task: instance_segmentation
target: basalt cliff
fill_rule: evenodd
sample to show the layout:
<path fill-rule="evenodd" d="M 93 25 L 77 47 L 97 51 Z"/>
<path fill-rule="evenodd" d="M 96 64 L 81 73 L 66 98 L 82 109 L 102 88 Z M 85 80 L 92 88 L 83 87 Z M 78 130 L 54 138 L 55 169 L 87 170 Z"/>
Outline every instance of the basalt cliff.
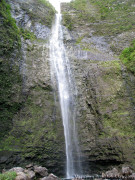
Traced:
<path fill-rule="evenodd" d="M 64 42 L 77 89 L 76 106 L 77 111 L 76 120 L 78 132 L 78 138 L 81 151 L 81 161 L 84 174 L 97 174 L 110 169 L 113 167 L 119 168 L 123 165 L 131 166 L 135 170 L 135 105 L 135 78 L 134 73 L 130 71 L 120 59 L 120 55 L 123 49 L 130 46 L 130 44 L 135 38 L 134 16 L 135 10 L 135 6 L 132 0 L 125 2 L 121 0 L 116 0 L 110 5 L 108 0 L 108 6 L 106 6 L 102 12 L 103 4 L 98 5 L 99 0 L 96 0 L 97 4 L 91 0 L 82 1 L 76 0 L 68 4 L 64 3 L 62 5 Z M 11 0 L 7 1 L 3 0 L 0 3 L 0 107 L 0 170 L 18 166 L 24 167 L 29 163 L 35 163 L 44 166 L 57 175 L 64 176 L 66 160 L 64 133 L 59 102 L 57 92 L 54 98 L 54 88 L 51 81 L 51 77 L 49 53 L 49 41 L 51 33 L 51 29 L 55 16 L 55 10 L 48 2 L 41 0 Z M 132 8 L 129 11 L 125 9 L 125 5 Z M 122 9 L 117 9 L 117 4 Z"/>

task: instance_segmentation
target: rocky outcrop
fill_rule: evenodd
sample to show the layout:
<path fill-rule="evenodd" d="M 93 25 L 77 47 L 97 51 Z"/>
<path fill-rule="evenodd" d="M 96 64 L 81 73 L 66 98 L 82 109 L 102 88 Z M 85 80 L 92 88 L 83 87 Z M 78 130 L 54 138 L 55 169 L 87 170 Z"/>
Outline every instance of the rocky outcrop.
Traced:
<path fill-rule="evenodd" d="M 43 177 L 48 176 L 48 170 L 44 167 L 38 166 L 34 166 L 34 171 L 37 175 L 38 174 Z"/>
<path fill-rule="evenodd" d="M 3 175 L 5 172 L 5 174 L 9 172 L 14 172 L 16 173 L 16 177 L 15 180 L 32 180 L 36 179 L 43 180 L 59 180 L 59 178 L 53 174 L 48 174 L 48 170 L 44 167 L 35 165 L 35 166 L 32 164 L 30 164 L 26 166 L 25 169 L 24 169 L 20 167 L 15 167 L 9 170 L 8 171 L 4 170 Z"/>
<path fill-rule="evenodd" d="M 53 174 L 51 174 L 47 177 L 42 178 L 39 180 L 60 180 L 58 177 Z"/>
<path fill-rule="evenodd" d="M 104 179 L 108 178 L 107 179 L 109 178 L 110 179 L 116 178 L 114 179 L 120 179 L 118 178 L 123 179 L 132 179 L 130 180 L 134 179 L 134 174 L 131 169 L 130 167 L 121 167 L 123 168 L 119 171 L 115 168 L 114 168 L 111 170 L 104 173 L 102 173 L 102 178 Z"/>

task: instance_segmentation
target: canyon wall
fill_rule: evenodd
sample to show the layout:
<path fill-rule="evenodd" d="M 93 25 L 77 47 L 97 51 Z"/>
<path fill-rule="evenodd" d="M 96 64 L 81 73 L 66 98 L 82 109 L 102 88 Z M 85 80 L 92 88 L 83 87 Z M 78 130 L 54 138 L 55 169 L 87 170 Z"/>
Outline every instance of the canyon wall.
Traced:
<path fill-rule="evenodd" d="M 52 172 L 58 175 L 65 175 L 65 142 L 59 102 L 58 97 L 54 98 L 54 91 L 58 91 L 52 85 L 51 80 L 49 56 L 49 41 L 51 30 L 51 25 L 54 19 L 55 10 L 49 5 L 43 3 L 39 0 L 23 0 L 6 1 L 10 4 L 12 16 L 16 21 L 17 27 L 14 24 L 13 19 L 9 18 L 9 7 L 2 2 L 1 10 L 8 11 L 7 16 L 3 13 L 0 14 L 1 37 L 3 45 L 0 44 L 0 63 L 2 76 L 0 77 L 1 87 L 1 115 L 2 122 L 0 126 L 0 169 L 16 166 L 24 166 L 31 162 L 45 166 Z M 135 36 L 135 30 L 123 31 L 117 33 L 112 31 L 111 23 L 101 19 L 98 11 L 94 5 L 90 3 L 88 5 L 90 21 L 88 17 L 84 18 L 78 14 L 79 11 L 69 4 L 62 4 L 64 41 L 74 77 L 78 92 L 76 97 L 77 115 L 76 124 L 77 122 L 79 143 L 82 152 L 81 159 L 83 166 L 84 174 L 93 173 L 98 173 L 107 170 L 113 166 L 118 167 L 124 164 L 131 165 L 135 170 L 135 161 L 134 157 L 135 151 L 134 139 L 135 135 L 134 113 L 135 97 L 135 76 L 129 72 L 119 59 L 119 55 L 122 49 L 128 46 Z M 93 21 L 97 18 L 98 22 Z M 5 46 L 10 43 L 10 46 Z"/>

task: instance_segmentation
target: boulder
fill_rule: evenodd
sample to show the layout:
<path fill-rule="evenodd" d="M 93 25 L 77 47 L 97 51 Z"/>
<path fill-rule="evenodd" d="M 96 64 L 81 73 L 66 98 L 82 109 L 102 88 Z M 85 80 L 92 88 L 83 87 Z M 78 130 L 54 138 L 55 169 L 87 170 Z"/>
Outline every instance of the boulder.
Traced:
<path fill-rule="evenodd" d="M 104 173 L 102 173 L 102 178 L 105 178 L 106 176 L 106 174 Z"/>
<path fill-rule="evenodd" d="M 23 172 L 17 172 L 17 176 L 16 176 L 15 180 L 29 180 L 29 179 L 25 173 Z"/>
<path fill-rule="evenodd" d="M 120 175 L 117 169 L 115 168 L 114 168 L 111 170 L 106 172 L 105 174 L 107 178 L 116 178 L 120 177 Z"/>
<path fill-rule="evenodd" d="M 5 173 L 6 171 L 6 169 L 2 169 L 2 173 Z"/>
<path fill-rule="evenodd" d="M 49 176 L 48 175 L 48 170 L 44 167 L 38 166 L 34 166 L 34 172 L 39 175 L 43 177 Z"/>
<path fill-rule="evenodd" d="M 29 164 L 24 167 L 27 169 L 33 169 L 34 167 L 33 163 Z"/>
<path fill-rule="evenodd" d="M 131 179 L 135 179 L 135 173 L 134 173 L 128 177 Z"/>
<path fill-rule="evenodd" d="M 47 177 L 42 178 L 39 180 L 59 180 L 59 178 L 53 174 L 51 174 Z"/>
<path fill-rule="evenodd" d="M 48 177 L 52 179 L 56 180 L 60 179 L 58 177 L 51 173 L 51 175 L 50 173 Z"/>
<path fill-rule="evenodd" d="M 122 175 L 127 177 L 131 175 L 132 175 L 132 170 L 128 167 L 122 167 Z"/>
<path fill-rule="evenodd" d="M 20 167 L 15 167 L 9 170 L 10 172 L 13 171 L 17 173 L 18 172 L 24 172 L 24 169 Z"/>
<path fill-rule="evenodd" d="M 25 170 L 24 173 L 28 175 L 26 176 L 31 180 L 33 180 L 35 177 L 35 172 L 31 170 Z"/>

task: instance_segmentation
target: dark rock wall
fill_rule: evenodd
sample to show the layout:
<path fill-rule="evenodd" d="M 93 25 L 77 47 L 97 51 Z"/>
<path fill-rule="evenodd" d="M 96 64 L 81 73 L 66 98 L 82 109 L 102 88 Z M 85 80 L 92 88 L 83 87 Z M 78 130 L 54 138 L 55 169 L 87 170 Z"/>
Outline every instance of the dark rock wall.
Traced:
<path fill-rule="evenodd" d="M 88 173 L 97 173 L 109 169 L 113 166 L 119 167 L 123 164 L 128 164 L 135 168 L 135 158 L 134 160 L 135 148 L 134 144 L 135 136 L 134 116 L 135 114 L 134 108 L 135 94 L 135 77 L 129 72 L 126 69 L 121 62 L 116 54 L 116 51 L 112 51 L 111 47 L 117 36 L 117 46 L 119 53 L 123 43 L 123 48 L 127 46 L 133 38 L 134 31 L 133 29 L 131 34 L 130 31 L 119 34 L 113 34 L 109 35 L 110 31 L 113 33 L 113 29 L 110 30 L 108 34 L 103 34 L 106 29 L 108 21 L 104 22 L 104 28 L 102 25 L 102 30 L 98 28 L 103 22 L 99 18 L 98 9 L 89 2 L 87 5 L 89 9 L 89 12 L 93 17 L 97 15 L 97 22 L 92 22 L 92 19 L 83 17 L 83 10 L 79 10 L 79 5 L 76 4 L 76 9 L 70 4 L 62 4 L 63 19 L 63 23 L 67 28 L 63 27 L 65 40 L 65 45 L 71 61 L 72 71 L 74 74 L 78 91 L 78 113 L 77 111 L 78 132 L 82 154 L 82 162 L 84 170 L 84 174 Z M 121 37 L 123 37 L 122 43 L 121 42 Z"/>

